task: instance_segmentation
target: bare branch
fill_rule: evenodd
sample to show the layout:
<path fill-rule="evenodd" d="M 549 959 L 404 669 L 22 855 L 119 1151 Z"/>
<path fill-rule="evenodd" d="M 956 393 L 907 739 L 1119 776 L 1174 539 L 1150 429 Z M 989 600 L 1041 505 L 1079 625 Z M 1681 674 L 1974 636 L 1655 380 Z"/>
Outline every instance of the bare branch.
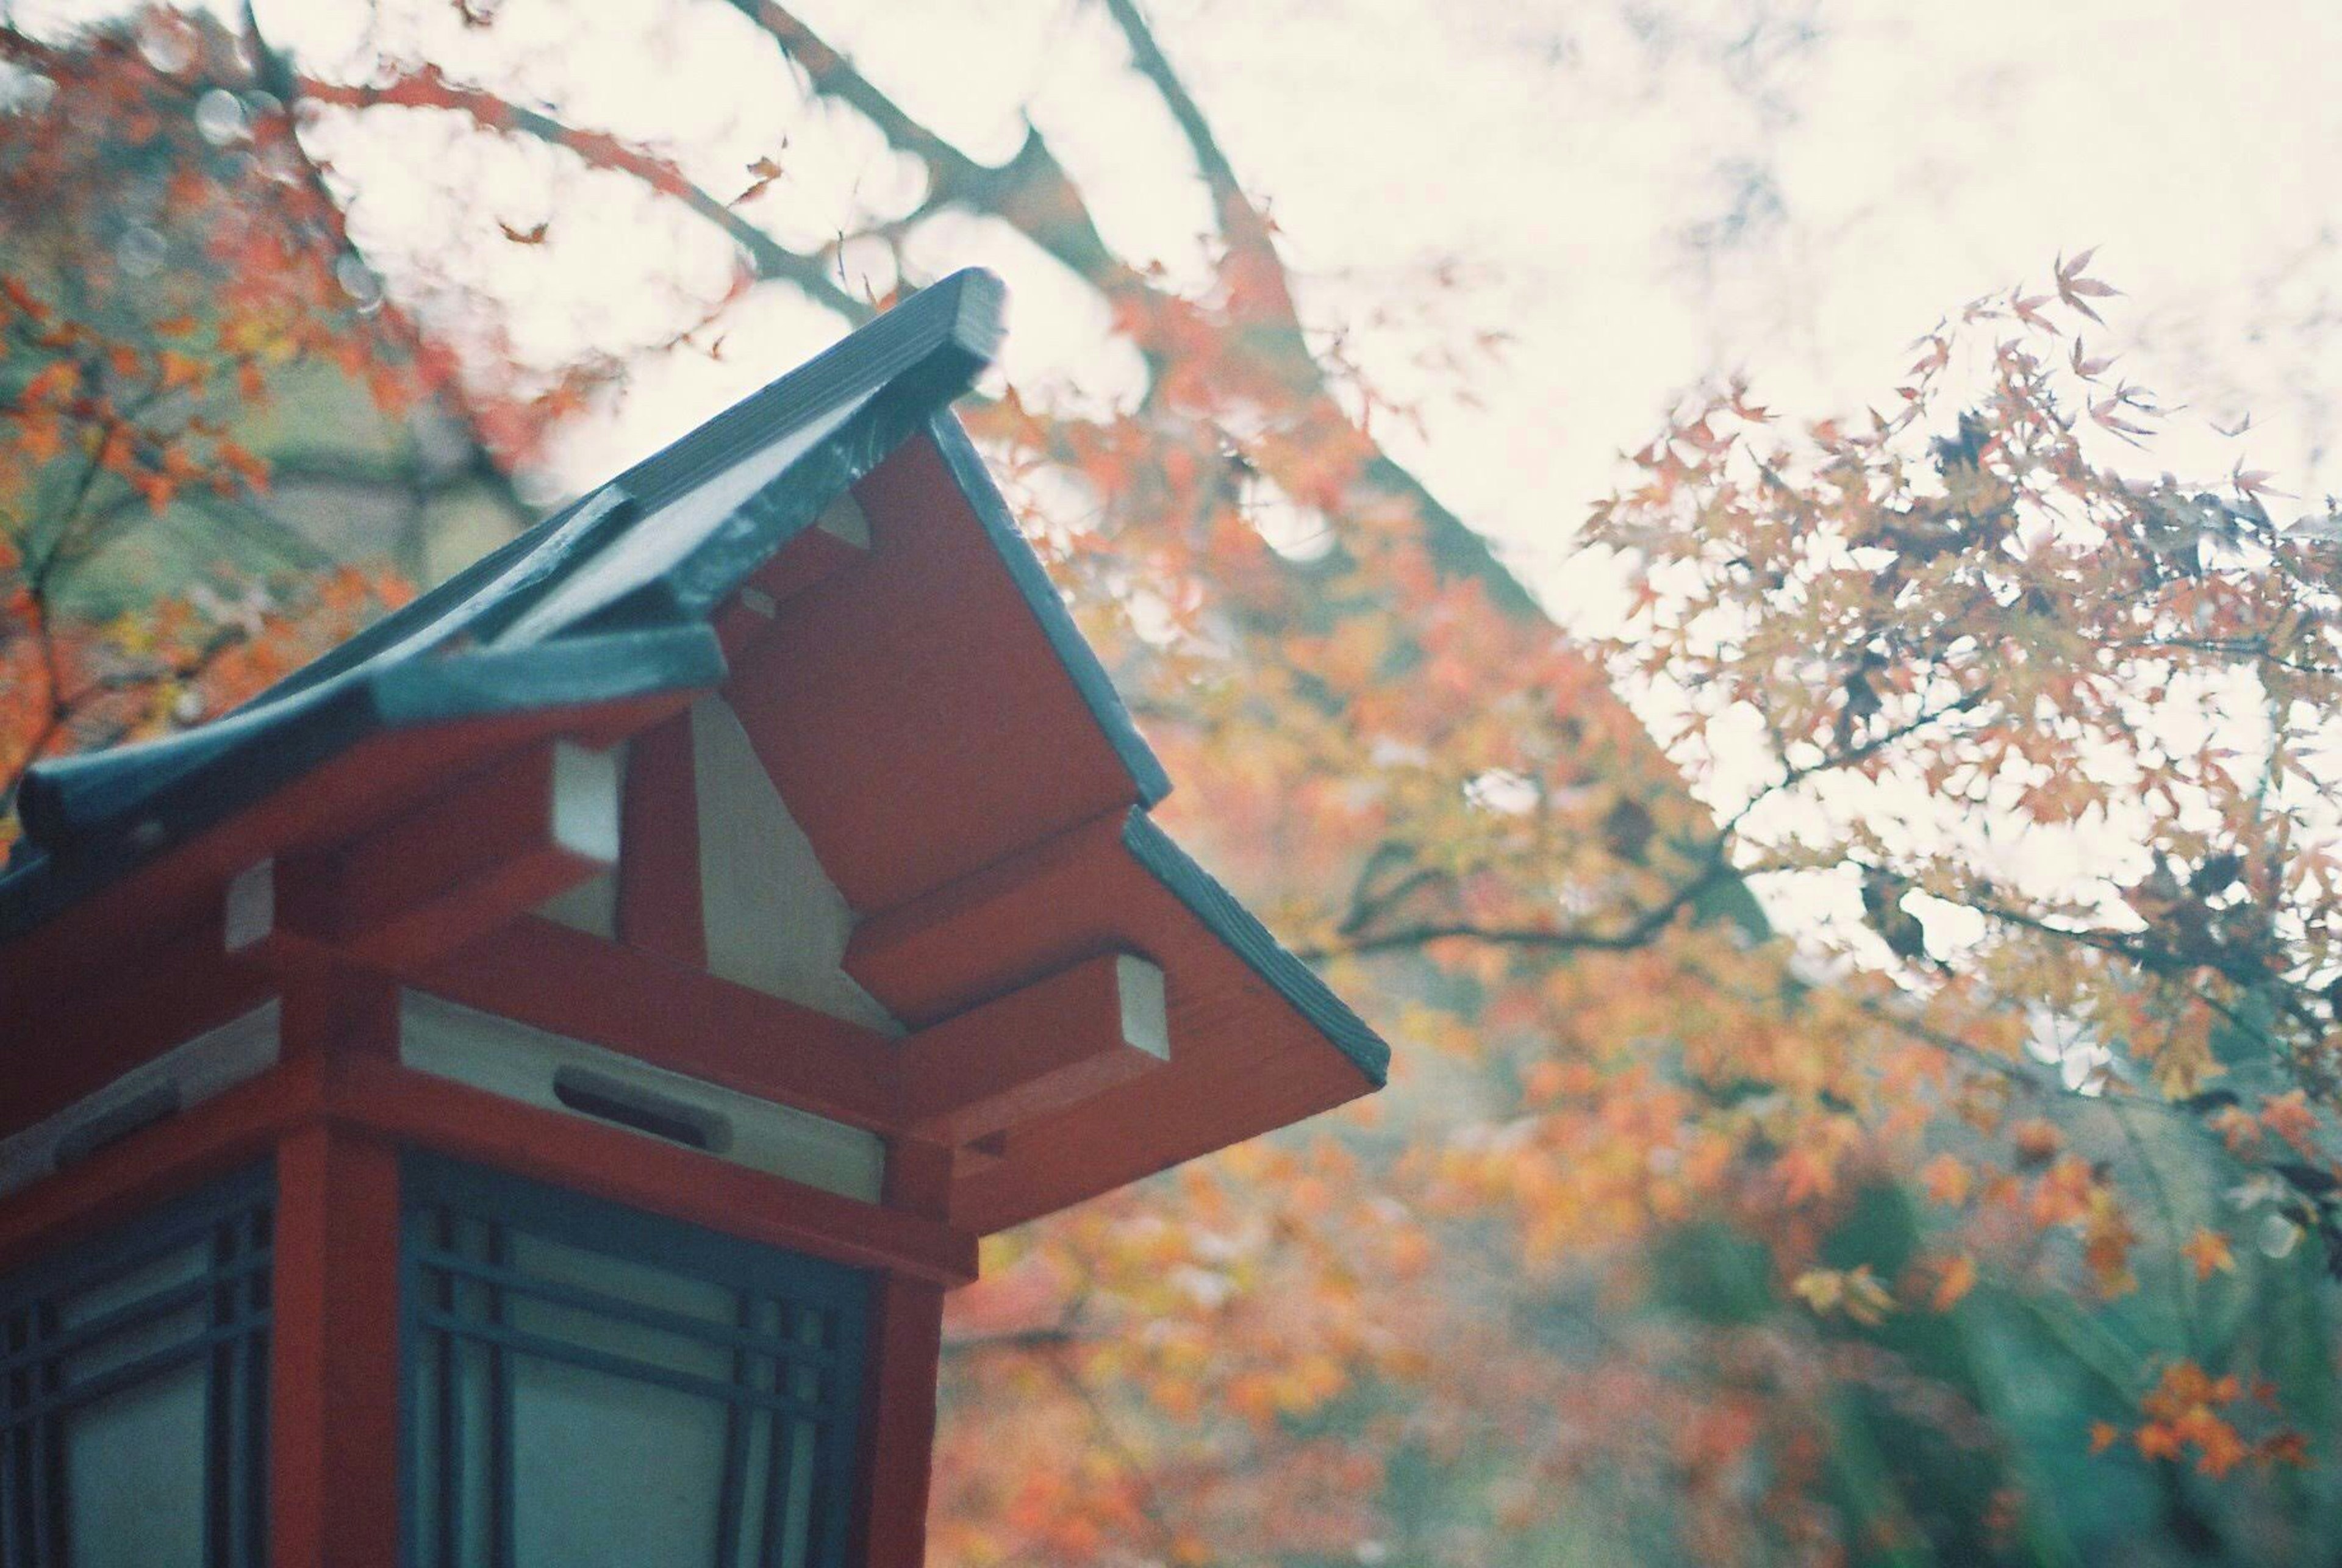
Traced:
<path fill-rule="evenodd" d="M 499 134 L 514 133 L 570 151 L 592 166 L 628 175 L 718 228 L 744 250 L 759 277 L 792 284 L 816 302 L 856 321 L 868 315 L 868 306 L 836 283 L 820 258 L 793 252 L 686 175 L 673 160 L 606 133 L 574 128 L 544 111 L 510 101 L 487 89 L 451 81 L 434 65 L 426 65 L 379 85 L 356 85 L 300 75 L 295 81 L 299 94 L 312 101 L 357 110 L 390 105 L 433 108 L 462 115 L 482 129 Z"/>
<path fill-rule="evenodd" d="M 930 192 L 917 217 L 954 205 L 987 214 L 1008 223 L 1093 286 L 1109 294 L 1141 290 L 1141 282 L 1104 241 L 1078 188 L 1032 127 L 1015 158 L 994 167 L 974 161 L 951 142 L 911 115 L 796 15 L 770 0 L 731 0 L 736 9 L 776 43 L 785 56 L 804 70 L 816 94 L 850 106 L 872 123 L 894 150 L 916 159 L 926 170 Z"/>
<path fill-rule="evenodd" d="M 1613 929 L 1491 925 L 1465 922 L 1425 923 L 1386 933 L 1353 936 L 1337 944 L 1299 949 L 1300 955 L 1314 963 L 1337 956 L 1421 948 L 1438 942 L 1461 939 L 1498 946 L 1535 949 L 1556 953 L 1635 951 L 1654 940 L 1685 910 L 1711 891 L 1739 877 L 1722 855 L 1722 841 L 1717 842 L 1705 857 L 1703 869 L 1674 888 L 1669 894 Z"/>
<path fill-rule="evenodd" d="M 1288 293 L 1284 290 L 1284 269 L 1275 254 L 1272 225 L 1246 195 L 1231 162 L 1220 147 L 1206 116 L 1159 46 L 1135 0 L 1102 0 L 1131 50 L 1134 67 L 1147 80 L 1176 124 L 1213 199 L 1227 243 L 1270 264 L 1266 272 L 1276 280 L 1285 317 L 1298 318 Z"/>
<path fill-rule="evenodd" d="M 1334 394 L 1325 368 L 1310 351 L 1266 217 L 1245 197 L 1231 165 L 1136 10 L 1125 6 L 1114 13 L 1139 68 L 1179 122 L 1214 195 L 1230 251 L 1243 259 L 1244 301 L 1253 317 L 1239 346 L 1258 372 L 1290 393 L 1297 418 L 1318 428 L 1345 433 L 1366 455 L 1357 479 L 1369 496 L 1403 503 L 1420 520 L 1426 547 L 1443 573 L 1482 582 L 1497 608 L 1520 619 L 1542 621 L 1542 608 L 1482 538 L 1348 417 Z M 929 170 L 929 209 L 956 205 L 1001 219 L 1102 293 L 1166 310 L 1177 303 L 1116 256 L 1102 237 L 1079 190 L 1035 130 L 1011 162 L 995 168 L 977 164 L 931 129 L 912 117 L 803 22 L 772 0 L 732 0 L 734 6 L 768 35 L 807 75 L 816 93 L 849 105 L 868 117 L 896 150 L 919 159 Z"/>

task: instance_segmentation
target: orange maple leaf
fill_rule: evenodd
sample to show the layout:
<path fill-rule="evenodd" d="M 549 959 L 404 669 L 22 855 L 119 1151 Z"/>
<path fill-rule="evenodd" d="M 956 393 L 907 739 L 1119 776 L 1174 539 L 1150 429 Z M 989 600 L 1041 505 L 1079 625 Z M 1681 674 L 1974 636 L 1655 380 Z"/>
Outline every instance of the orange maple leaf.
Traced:
<path fill-rule="evenodd" d="M 747 171 L 755 179 L 735 198 L 730 205 L 738 205 L 759 195 L 783 175 L 784 170 L 776 159 L 768 156 L 761 156 L 747 165 Z"/>
<path fill-rule="evenodd" d="M 2317 1153 L 2312 1141 L 2317 1129 L 2316 1114 L 2307 1107 L 2305 1090 L 2296 1089 L 2285 1094 L 2265 1098 L 2259 1116 L 2261 1125 L 2306 1155 L 2315 1157 Z"/>
<path fill-rule="evenodd" d="M 70 360 L 60 359 L 53 362 L 34 375 L 25 385 L 19 394 L 19 403 L 29 403 L 53 397 L 60 399 L 70 395 L 78 386 L 81 375 L 80 365 Z"/>
<path fill-rule="evenodd" d="M 2178 1251 L 2194 1265 L 2197 1280 L 2205 1280 L 2217 1272 L 2234 1273 L 2235 1264 L 2230 1244 L 2227 1237 L 2218 1232 L 2199 1228 Z"/>
<path fill-rule="evenodd" d="M 59 455 L 65 448 L 64 434 L 58 420 L 53 414 L 44 413 L 24 418 L 18 445 L 36 463 L 45 463 Z"/>
<path fill-rule="evenodd" d="M 166 391 L 199 385 L 205 377 L 205 367 L 198 360 L 175 350 L 166 348 L 161 351 L 158 359 L 161 385 Z"/>
<path fill-rule="evenodd" d="M 2234 1466 L 2250 1455 L 2251 1449 L 2230 1424 L 2215 1417 L 2207 1419 L 2198 1423 L 2200 1429 L 2194 1433 L 2198 1450 L 2197 1468 L 2200 1473 L 2217 1478 L 2226 1475 Z"/>
<path fill-rule="evenodd" d="M 1965 1202 L 1971 1189 L 1972 1175 L 1968 1166 L 1956 1156 L 1947 1153 L 1939 1154 L 1920 1172 L 1919 1179 L 1930 1200 L 1938 1204 L 1949 1207 L 1957 1206 Z"/>
<path fill-rule="evenodd" d="M 1974 1288 L 1977 1272 L 1974 1258 L 1963 1253 L 1944 1261 L 1929 1300 L 1932 1309 L 1938 1313 L 1949 1312 Z"/>

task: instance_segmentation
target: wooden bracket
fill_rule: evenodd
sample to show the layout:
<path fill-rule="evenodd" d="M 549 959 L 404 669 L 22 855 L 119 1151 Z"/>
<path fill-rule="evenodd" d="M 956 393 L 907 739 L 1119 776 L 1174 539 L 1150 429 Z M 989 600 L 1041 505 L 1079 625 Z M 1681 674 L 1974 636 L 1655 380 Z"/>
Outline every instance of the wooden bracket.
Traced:
<path fill-rule="evenodd" d="M 957 1144 L 971 1144 L 1081 1102 L 1169 1060 L 1164 974 L 1149 961 L 1126 954 L 1106 954 L 1088 960 L 920 1031 L 899 1044 L 896 1059 L 902 1126 L 914 1135 Z"/>
<path fill-rule="evenodd" d="M 419 964 L 501 926 L 551 896 L 616 864 L 619 845 L 619 794 L 615 759 L 608 754 L 555 740 L 494 764 L 342 844 L 285 859 L 257 862 L 231 880 L 225 901 L 224 940 L 228 953 L 281 965 L 327 955 L 343 962 L 395 969 Z"/>

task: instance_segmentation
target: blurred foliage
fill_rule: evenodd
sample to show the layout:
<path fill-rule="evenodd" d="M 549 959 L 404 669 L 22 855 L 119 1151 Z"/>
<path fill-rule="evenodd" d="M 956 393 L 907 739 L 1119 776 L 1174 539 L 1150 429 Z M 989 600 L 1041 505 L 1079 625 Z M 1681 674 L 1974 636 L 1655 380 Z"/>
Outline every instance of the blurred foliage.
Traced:
<path fill-rule="evenodd" d="M 922 224 L 975 214 L 1079 278 L 1146 373 L 1125 407 L 1007 388 L 967 413 L 1176 779 L 1176 825 L 1395 1040 L 1387 1094 L 1006 1238 L 952 1309 L 932 1540 L 941 1563 L 2269 1563 L 2325 1553 L 2342 1523 L 2332 1277 L 2342 1248 L 2332 746 L 2342 525 L 2272 517 L 2268 476 L 2131 478 L 2158 411 L 2088 349 L 2110 288 L 2061 257 L 2046 289 L 1977 300 L 1927 335 L 1887 414 L 1806 424 L 1726 385 L 1675 410 L 1588 525 L 1581 567 L 1622 580 L 1634 609 L 1616 636 L 1571 636 L 1376 435 L 1406 418 L 1302 312 L 1276 234 L 1133 0 L 1095 0 L 1212 200 L 1211 275 L 1183 283 L 1119 255 L 1038 131 L 1006 161 L 978 163 L 772 0 L 676 4 L 921 180 L 907 208 L 800 214 L 787 161 L 761 156 L 718 191 L 699 155 L 600 128 L 490 46 L 515 5 L 372 8 L 355 56 L 306 62 L 262 31 L 148 10 L 80 34 L 1 29 L 0 252 L 0 780 L 37 754 L 195 721 L 512 524 L 512 480 L 620 368 L 606 352 L 550 364 L 487 325 L 448 257 L 543 246 L 565 216 L 515 224 L 480 201 L 401 271 L 353 241 L 345 220 L 363 191 L 318 149 L 363 132 L 419 137 L 473 172 L 521 155 L 626 186 L 731 247 L 733 276 L 645 352 L 692 343 L 756 288 L 786 288 L 851 322 L 886 305 L 837 282 L 847 245 L 908 262 Z M 1466 381 L 1502 345 L 1476 342 L 1453 361 Z"/>

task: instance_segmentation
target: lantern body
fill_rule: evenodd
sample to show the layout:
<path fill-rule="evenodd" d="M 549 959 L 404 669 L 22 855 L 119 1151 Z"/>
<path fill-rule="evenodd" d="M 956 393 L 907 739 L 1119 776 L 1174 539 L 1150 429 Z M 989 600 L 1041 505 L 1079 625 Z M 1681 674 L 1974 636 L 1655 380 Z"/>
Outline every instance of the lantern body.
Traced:
<path fill-rule="evenodd" d="M 218 723 L 164 743 L 39 765 L 25 785 L 25 832 L 0 890 L 0 1567 L 574 1568 L 651 1563 L 738 1568 L 909 1568 L 920 1559 L 944 1291 L 974 1276 L 978 1238 L 1370 1091 L 1387 1059 L 1382 1044 L 1147 819 L 1167 785 L 946 409 L 998 335 L 996 285 L 963 274 L 916 297 Z"/>
<path fill-rule="evenodd" d="M 92 1242 L 13 1274 L 0 1289 L 6 1373 L 0 1405 L 0 1562 L 115 1568 L 175 1563 L 248 1566 L 264 1562 L 266 1358 L 273 1184 L 265 1169 L 245 1171 L 158 1209 Z"/>
<path fill-rule="evenodd" d="M 424 1161 L 403 1170 L 405 1403 L 414 1561 L 438 1568 L 586 1568 L 651 1562 L 806 1568 L 842 1562 L 853 1482 L 869 1289 L 863 1273 L 470 1166 Z"/>

